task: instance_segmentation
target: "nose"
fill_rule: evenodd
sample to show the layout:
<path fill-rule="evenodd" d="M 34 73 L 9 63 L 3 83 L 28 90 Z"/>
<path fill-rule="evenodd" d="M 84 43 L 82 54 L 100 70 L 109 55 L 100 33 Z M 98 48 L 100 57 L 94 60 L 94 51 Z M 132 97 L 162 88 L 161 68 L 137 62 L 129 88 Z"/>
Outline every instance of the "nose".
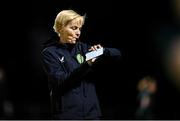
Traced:
<path fill-rule="evenodd" d="M 76 31 L 76 36 L 79 37 L 81 33 L 81 31 L 79 30 Z"/>

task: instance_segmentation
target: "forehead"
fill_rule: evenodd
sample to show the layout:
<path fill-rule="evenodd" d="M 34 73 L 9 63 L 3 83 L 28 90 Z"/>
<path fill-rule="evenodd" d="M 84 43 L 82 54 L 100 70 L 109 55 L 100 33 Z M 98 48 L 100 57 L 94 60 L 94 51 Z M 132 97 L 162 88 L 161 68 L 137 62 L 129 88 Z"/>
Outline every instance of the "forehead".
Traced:
<path fill-rule="evenodd" d="M 79 17 L 74 19 L 68 23 L 68 26 L 76 26 L 81 27 L 82 26 L 82 22 L 83 20 Z"/>

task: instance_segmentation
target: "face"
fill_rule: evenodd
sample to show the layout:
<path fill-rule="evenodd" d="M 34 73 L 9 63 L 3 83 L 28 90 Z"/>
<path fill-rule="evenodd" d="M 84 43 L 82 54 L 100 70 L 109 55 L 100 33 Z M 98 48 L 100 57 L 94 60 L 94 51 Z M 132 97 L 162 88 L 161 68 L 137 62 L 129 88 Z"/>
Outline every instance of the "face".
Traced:
<path fill-rule="evenodd" d="M 80 36 L 81 32 L 81 29 L 82 25 L 79 19 L 77 18 L 71 21 L 60 31 L 60 35 L 61 41 L 62 43 L 66 43 L 75 44 L 78 40 Z"/>

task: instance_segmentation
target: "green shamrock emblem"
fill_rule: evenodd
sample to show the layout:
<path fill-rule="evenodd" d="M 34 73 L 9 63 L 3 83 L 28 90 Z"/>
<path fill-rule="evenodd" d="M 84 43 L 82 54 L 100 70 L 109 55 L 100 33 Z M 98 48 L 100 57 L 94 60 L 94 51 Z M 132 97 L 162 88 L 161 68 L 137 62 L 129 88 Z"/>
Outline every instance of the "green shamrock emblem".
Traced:
<path fill-rule="evenodd" d="M 84 62 L 84 58 L 81 54 L 77 54 L 76 57 L 77 60 L 80 64 Z"/>

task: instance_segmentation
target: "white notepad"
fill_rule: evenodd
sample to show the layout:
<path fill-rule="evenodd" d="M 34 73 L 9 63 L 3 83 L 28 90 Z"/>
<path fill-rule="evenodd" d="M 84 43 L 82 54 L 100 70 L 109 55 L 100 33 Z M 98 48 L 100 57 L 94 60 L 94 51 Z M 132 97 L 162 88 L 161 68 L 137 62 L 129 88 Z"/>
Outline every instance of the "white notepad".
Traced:
<path fill-rule="evenodd" d="M 91 59 L 95 58 L 103 54 L 103 48 L 99 48 L 99 49 L 92 51 L 91 51 L 87 53 L 86 53 L 85 57 L 86 55 L 86 61 L 87 61 Z"/>

